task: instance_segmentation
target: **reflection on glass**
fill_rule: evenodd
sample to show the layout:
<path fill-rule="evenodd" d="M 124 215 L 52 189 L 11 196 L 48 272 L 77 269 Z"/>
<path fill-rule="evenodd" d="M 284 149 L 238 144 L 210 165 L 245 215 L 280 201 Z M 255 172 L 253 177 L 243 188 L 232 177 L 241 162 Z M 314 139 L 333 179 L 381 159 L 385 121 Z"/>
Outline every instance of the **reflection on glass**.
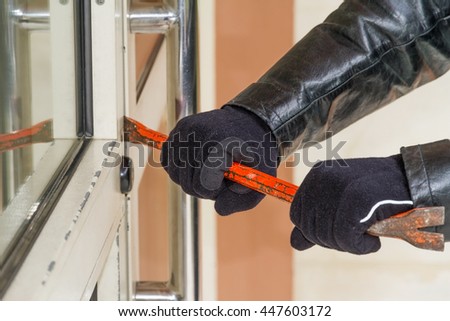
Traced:
<path fill-rule="evenodd" d="M 3 208 L 0 217 L 0 262 L 4 262 L 14 249 L 14 244 L 13 240 L 23 237 L 20 232 L 26 227 L 26 223 L 33 219 L 33 215 L 42 200 L 41 195 L 48 185 L 50 180 L 73 144 L 73 140 L 56 140 L 52 142 L 40 144 L 39 149 L 42 150 L 37 152 L 31 151 L 32 156 L 40 156 L 40 159 L 33 162 L 33 170 L 15 190 L 13 198 L 9 200 Z M 7 154 L 13 152 L 5 152 Z"/>
<path fill-rule="evenodd" d="M 24 236 L 19 234 L 33 218 L 33 214 L 42 194 L 73 143 L 75 123 L 74 82 L 74 64 L 73 7 L 71 1 L 39 0 L 1 0 L 0 5 L 0 68 L 2 75 L 0 82 L 0 271 L 4 262 L 14 249 L 14 242 Z M 57 106 L 61 100 L 65 102 L 64 106 Z"/>
<path fill-rule="evenodd" d="M 152 68 L 157 55 L 161 47 L 165 37 L 161 34 L 136 34 L 135 38 L 136 54 L 136 82 L 137 99 L 139 99 L 148 77 Z"/>

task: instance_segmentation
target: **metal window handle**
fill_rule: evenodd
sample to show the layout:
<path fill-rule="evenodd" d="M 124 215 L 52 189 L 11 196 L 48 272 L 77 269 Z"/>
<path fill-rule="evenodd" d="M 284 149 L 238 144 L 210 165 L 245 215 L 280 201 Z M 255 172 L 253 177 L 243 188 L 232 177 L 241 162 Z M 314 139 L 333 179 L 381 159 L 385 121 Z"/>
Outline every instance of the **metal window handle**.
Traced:
<path fill-rule="evenodd" d="M 135 33 L 164 33 L 167 49 L 167 92 L 168 124 L 172 128 L 179 119 L 196 112 L 197 100 L 197 6 L 196 0 L 166 0 L 161 3 L 151 3 L 135 0 L 130 0 L 129 5 L 129 12 L 128 17 L 130 32 Z M 166 282 L 138 282 L 135 287 L 135 300 L 199 300 L 198 208 L 196 199 L 184 193 L 175 185 L 171 184 L 169 197 L 171 201 L 169 213 L 170 227 L 170 279 Z"/>

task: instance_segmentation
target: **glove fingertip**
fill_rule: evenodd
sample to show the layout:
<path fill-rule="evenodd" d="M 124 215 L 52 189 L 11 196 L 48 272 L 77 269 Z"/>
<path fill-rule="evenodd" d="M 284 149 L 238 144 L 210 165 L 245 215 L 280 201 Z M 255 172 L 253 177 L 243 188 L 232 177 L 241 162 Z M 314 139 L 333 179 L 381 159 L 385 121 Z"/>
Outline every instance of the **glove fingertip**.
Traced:
<path fill-rule="evenodd" d="M 297 250 L 301 251 L 306 250 L 314 246 L 315 244 L 306 239 L 303 234 L 298 228 L 294 228 L 291 234 L 290 242 L 292 247 Z"/>
<path fill-rule="evenodd" d="M 207 190 L 208 191 L 214 191 L 219 190 L 222 185 L 223 180 L 224 182 L 224 178 L 223 171 L 217 170 L 212 169 L 205 166 L 204 165 L 200 171 L 199 180 L 202 188 Z"/>
<path fill-rule="evenodd" d="M 220 215 L 223 216 L 227 216 L 237 211 L 235 211 L 228 206 L 227 206 L 216 200 L 216 201 L 214 204 L 215 211 Z"/>
<path fill-rule="evenodd" d="M 355 246 L 347 251 L 352 252 L 355 254 L 361 255 L 373 253 L 377 252 L 381 247 L 380 237 L 372 236 L 372 235 L 365 234 L 357 243 L 355 240 Z"/>
<path fill-rule="evenodd" d="M 302 200 L 302 196 L 299 189 L 295 195 L 290 207 L 290 219 L 293 224 L 297 226 L 302 226 L 301 221 L 302 213 L 301 208 Z"/>
<path fill-rule="evenodd" d="M 249 210 L 257 206 L 264 197 L 264 195 L 260 193 L 254 191 L 244 194 L 238 194 L 228 189 L 224 189 L 217 197 L 214 206 L 217 213 L 222 216 L 226 216 L 238 212 Z"/>

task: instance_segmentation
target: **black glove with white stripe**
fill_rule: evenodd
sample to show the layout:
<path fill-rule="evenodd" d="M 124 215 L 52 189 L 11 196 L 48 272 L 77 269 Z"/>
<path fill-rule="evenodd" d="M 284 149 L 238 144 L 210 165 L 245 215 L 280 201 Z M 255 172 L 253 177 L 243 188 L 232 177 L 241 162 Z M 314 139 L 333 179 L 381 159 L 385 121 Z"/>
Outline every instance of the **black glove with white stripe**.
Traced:
<path fill-rule="evenodd" d="M 385 158 L 366 158 L 324 161 L 315 165 L 308 174 L 302 183 L 292 203 L 290 213 L 291 219 L 295 226 L 291 235 L 291 245 L 298 250 L 305 250 L 316 244 L 323 247 L 356 254 L 366 254 L 378 251 L 381 246 L 379 238 L 365 233 L 368 228 L 375 222 L 408 210 L 413 206 L 402 159 L 400 154 Z"/>

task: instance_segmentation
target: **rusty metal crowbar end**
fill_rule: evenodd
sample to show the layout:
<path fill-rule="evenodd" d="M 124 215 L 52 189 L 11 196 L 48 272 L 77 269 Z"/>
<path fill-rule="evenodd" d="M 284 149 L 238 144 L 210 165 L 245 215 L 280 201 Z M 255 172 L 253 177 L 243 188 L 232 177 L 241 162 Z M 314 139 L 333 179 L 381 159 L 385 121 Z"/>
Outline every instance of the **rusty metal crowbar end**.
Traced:
<path fill-rule="evenodd" d="M 374 236 L 380 236 L 397 238 L 402 239 L 414 246 L 423 249 L 438 251 L 444 251 L 444 235 L 439 233 L 423 231 L 418 229 L 426 227 L 439 226 L 444 224 L 445 218 L 445 207 L 427 207 L 425 208 L 416 208 L 406 212 L 375 223 L 367 230 L 367 233 Z"/>

